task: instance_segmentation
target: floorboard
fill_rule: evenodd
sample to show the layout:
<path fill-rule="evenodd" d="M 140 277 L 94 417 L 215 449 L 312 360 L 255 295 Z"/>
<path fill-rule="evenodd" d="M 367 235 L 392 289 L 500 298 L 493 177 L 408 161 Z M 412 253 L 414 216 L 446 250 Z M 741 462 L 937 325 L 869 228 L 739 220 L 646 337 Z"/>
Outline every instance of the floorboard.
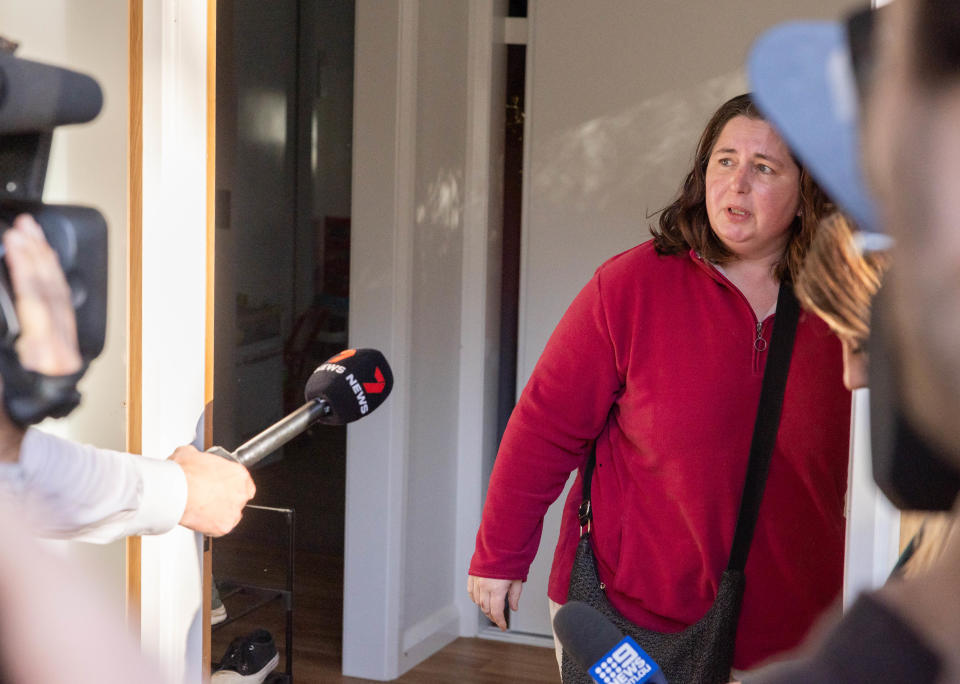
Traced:
<path fill-rule="evenodd" d="M 341 675 L 342 574 L 343 558 L 334 555 L 297 551 L 295 576 L 293 646 L 293 673 L 296 684 L 348 684 L 373 681 Z M 555 684 L 560 681 L 553 650 L 486 639 L 460 638 L 395 681 L 410 684 L 505 684 Z M 283 551 L 228 536 L 214 541 L 214 577 L 220 580 L 227 578 L 249 584 L 282 587 L 286 578 Z M 283 602 L 276 600 L 247 615 L 215 627 L 212 636 L 212 654 L 215 659 L 220 659 L 233 638 L 259 628 L 267 629 L 273 635 L 280 653 L 279 671 L 285 667 Z M 226 596 L 224 600 L 229 615 L 237 615 L 251 602 L 249 597 L 240 593 Z"/>

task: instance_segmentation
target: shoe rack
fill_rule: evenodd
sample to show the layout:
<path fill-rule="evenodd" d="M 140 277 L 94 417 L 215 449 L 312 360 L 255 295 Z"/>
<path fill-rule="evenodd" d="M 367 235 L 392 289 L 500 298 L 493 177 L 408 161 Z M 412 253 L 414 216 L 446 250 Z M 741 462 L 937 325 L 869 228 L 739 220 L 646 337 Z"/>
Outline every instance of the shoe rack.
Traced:
<path fill-rule="evenodd" d="M 293 508 L 282 508 L 248 504 L 244 509 L 283 517 L 287 538 L 287 549 L 285 567 L 286 582 L 283 587 L 269 586 L 240 581 L 227 577 L 215 577 L 221 599 L 224 603 L 230 597 L 243 596 L 243 608 L 238 611 L 229 610 L 227 619 L 211 627 L 214 632 L 250 614 L 278 602 L 285 614 L 284 643 L 285 664 L 283 673 L 275 671 L 266 678 L 264 684 L 293 684 L 293 602 L 294 580 L 295 528 L 295 512 Z M 215 669 L 218 663 L 212 663 Z"/>

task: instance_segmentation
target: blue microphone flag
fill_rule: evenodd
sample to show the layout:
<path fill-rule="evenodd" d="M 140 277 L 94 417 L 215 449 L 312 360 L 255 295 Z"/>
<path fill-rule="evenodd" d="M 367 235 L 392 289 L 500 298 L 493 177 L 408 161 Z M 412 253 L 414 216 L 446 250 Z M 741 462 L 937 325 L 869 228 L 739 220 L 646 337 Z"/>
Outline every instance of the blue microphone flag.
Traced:
<path fill-rule="evenodd" d="M 593 680 L 600 684 L 652 684 L 665 681 L 658 665 L 631 637 L 626 636 L 598 661 L 590 667 L 589 673 Z"/>

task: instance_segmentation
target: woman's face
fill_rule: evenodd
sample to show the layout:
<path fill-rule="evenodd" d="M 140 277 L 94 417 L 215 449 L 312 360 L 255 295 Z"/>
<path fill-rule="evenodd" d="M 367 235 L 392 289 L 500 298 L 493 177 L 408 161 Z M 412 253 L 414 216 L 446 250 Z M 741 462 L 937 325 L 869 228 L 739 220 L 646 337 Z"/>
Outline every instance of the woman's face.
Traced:
<path fill-rule="evenodd" d="M 707 213 L 712 230 L 725 246 L 740 259 L 779 259 L 789 240 L 789 227 L 798 213 L 800 200 L 799 183 L 800 171 L 784 143 L 767 122 L 740 115 L 727 122 L 717 139 L 708 161 L 705 180 Z"/>

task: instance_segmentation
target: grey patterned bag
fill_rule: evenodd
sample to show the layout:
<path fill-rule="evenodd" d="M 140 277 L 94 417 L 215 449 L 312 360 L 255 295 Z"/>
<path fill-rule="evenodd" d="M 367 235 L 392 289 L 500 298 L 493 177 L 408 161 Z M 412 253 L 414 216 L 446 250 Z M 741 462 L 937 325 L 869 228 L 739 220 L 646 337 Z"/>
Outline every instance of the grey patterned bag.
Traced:
<path fill-rule="evenodd" d="M 740 607 L 744 588 L 744 572 L 728 569 L 722 574 L 716 599 L 706 615 L 693 625 L 678 633 L 662 633 L 638 627 L 620 614 L 607 599 L 598 576 L 588 534 L 579 541 L 567 601 L 581 601 L 595 608 L 612 622 L 620 631 L 636 640 L 661 668 L 670 684 L 698 683 L 717 684 L 728 682 L 730 673 Z M 562 678 L 564 684 L 588 684 L 593 681 L 570 658 L 565 649 L 563 653 Z"/>

